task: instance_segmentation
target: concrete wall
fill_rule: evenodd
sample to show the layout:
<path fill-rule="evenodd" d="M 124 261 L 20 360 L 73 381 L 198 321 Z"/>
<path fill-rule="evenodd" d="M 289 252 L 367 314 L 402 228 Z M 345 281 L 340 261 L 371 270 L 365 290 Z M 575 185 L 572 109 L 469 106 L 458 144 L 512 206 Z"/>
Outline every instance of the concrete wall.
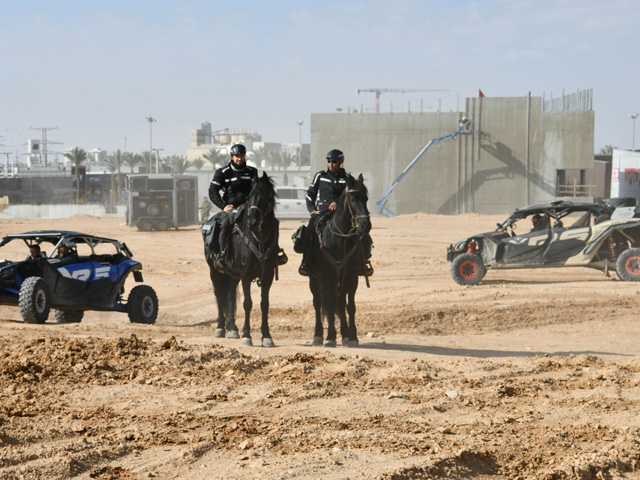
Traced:
<path fill-rule="evenodd" d="M 514 208 L 554 200 L 557 169 L 588 169 L 593 167 L 593 151 L 594 111 L 542 111 L 542 97 L 523 97 L 467 99 L 465 113 L 449 112 L 363 114 L 361 113 L 311 114 L 311 172 L 326 168 L 325 153 L 336 147 L 345 152 L 345 169 L 353 174 L 363 173 L 370 194 L 369 209 L 377 212 L 376 202 L 431 139 L 457 131 L 458 118 L 464 114 L 473 122 L 472 132 L 431 146 L 387 198 L 386 206 L 398 214 L 418 212 L 449 214 L 472 212 L 491 214 L 511 212 Z"/>
<path fill-rule="evenodd" d="M 21 218 L 28 219 L 47 219 L 68 218 L 77 215 L 90 215 L 100 217 L 120 217 L 124 219 L 126 206 L 117 206 L 117 213 L 111 214 L 106 214 L 104 205 L 93 204 L 75 205 L 77 204 L 53 205 L 28 205 L 22 204 L 20 205 L 10 205 L 0 212 L 0 218 L 13 219 Z"/>

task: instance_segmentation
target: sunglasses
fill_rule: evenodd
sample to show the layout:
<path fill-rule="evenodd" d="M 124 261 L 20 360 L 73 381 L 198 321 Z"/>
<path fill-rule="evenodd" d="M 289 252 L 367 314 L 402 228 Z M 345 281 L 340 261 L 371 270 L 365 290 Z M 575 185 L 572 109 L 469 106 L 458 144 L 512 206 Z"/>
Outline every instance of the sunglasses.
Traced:
<path fill-rule="evenodd" d="M 339 160 L 337 159 L 328 159 L 327 162 L 330 163 L 339 163 Z"/>

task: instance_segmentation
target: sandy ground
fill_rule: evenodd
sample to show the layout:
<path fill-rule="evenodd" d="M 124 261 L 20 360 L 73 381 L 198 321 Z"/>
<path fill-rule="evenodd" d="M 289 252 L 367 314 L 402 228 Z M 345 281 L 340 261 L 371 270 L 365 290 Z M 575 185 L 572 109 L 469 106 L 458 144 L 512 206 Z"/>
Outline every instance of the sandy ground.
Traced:
<path fill-rule="evenodd" d="M 640 286 L 588 269 L 489 271 L 481 286 L 466 288 L 453 283 L 445 257 L 446 246 L 472 233 L 490 230 L 502 216 L 460 216 L 412 215 L 373 219 L 375 274 L 368 289 L 362 282 L 357 295 L 360 348 L 312 348 L 313 314 L 307 280 L 297 274 L 300 256 L 292 252 L 290 235 L 300 222 L 281 222 L 281 242 L 290 256 L 271 292 L 270 327 L 277 348 L 242 347 L 237 340 L 212 338 L 216 309 L 198 226 L 169 232 L 143 233 L 123 225 L 121 220 L 80 216 L 62 220 L 0 220 L 1 235 L 32 230 L 62 228 L 124 239 L 144 266 L 145 282 L 156 289 L 161 306 L 157 325 L 132 325 L 125 314 L 87 312 L 81 324 L 55 324 L 52 316 L 45 325 L 22 324 L 17 307 L 0 307 L 0 479 L 68 478 L 101 479 L 421 479 L 432 478 L 640 479 L 640 321 L 637 314 Z M 260 344 L 258 288 L 254 284 L 253 341 Z"/>

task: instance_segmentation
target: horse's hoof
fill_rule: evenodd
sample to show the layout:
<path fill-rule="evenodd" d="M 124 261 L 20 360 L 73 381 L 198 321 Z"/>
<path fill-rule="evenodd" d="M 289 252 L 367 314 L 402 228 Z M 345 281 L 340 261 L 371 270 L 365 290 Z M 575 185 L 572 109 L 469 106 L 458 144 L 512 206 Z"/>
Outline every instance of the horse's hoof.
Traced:
<path fill-rule="evenodd" d="M 359 340 L 355 339 L 356 340 L 350 340 L 347 345 L 349 347 L 359 347 Z"/>
<path fill-rule="evenodd" d="M 322 346 L 323 344 L 323 337 L 316 337 L 318 336 L 314 337 L 312 342 L 312 346 Z"/>
<path fill-rule="evenodd" d="M 335 340 L 328 340 L 324 343 L 324 347 L 329 348 L 334 348 L 338 345 L 337 344 Z"/>
<path fill-rule="evenodd" d="M 343 346 L 348 346 L 350 341 L 348 337 L 342 337 L 341 341 Z"/>
<path fill-rule="evenodd" d="M 241 340 L 240 344 L 244 346 L 253 346 L 253 343 L 251 338 L 249 337 L 243 337 Z"/>
<path fill-rule="evenodd" d="M 226 335 L 227 338 L 232 339 L 236 339 L 240 338 L 239 334 L 237 330 L 229 330 Z"/>
<path fill-rule="evenodd" d="M 265 347 L 272 348 L 270 347 L 275 347 L 275 344 L 271 338 L 263 338 L 262 341 L 262 346 Z"/>
<path fill-rule="evenodd" d="M 214 338 L 224 338 L 225 336 L 225 329 L 221 328 L 217 328 L 214 333 Z"/>

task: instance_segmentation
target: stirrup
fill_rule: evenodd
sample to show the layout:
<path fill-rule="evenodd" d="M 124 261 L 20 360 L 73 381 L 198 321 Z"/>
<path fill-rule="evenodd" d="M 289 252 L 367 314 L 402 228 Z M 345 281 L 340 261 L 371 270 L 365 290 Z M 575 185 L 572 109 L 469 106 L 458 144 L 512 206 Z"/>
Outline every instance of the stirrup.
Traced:
<path fill-rule="evenodd" d="M 305 262 L 303 262 L 300 266 L 298 270 L 298 273 L 303 276 L 310 276 L 310 269 L 309 265 Z"/>
<path fill-rule="evenodd" d="M 367 261 L 364 268 L 367 277 L 372 276 L 374 272 L 374 270 L 372 266 L 370 261 Z"/>
<path fill-rule="evenodd" d="M 286 254 L 282 248 L 281 247 L 278 253 L 277 264 L 280 266 L 285 264 L 288 262 L 288 258 Z"/>
<path fill-rule="evenodd" d="M 226 253 L 227 252 L 223 251 L 219 253 L 218 253 L 214 261 L 214 268 L 221 273 L 225 273 L 226 272 L 225 259 Z"/>

